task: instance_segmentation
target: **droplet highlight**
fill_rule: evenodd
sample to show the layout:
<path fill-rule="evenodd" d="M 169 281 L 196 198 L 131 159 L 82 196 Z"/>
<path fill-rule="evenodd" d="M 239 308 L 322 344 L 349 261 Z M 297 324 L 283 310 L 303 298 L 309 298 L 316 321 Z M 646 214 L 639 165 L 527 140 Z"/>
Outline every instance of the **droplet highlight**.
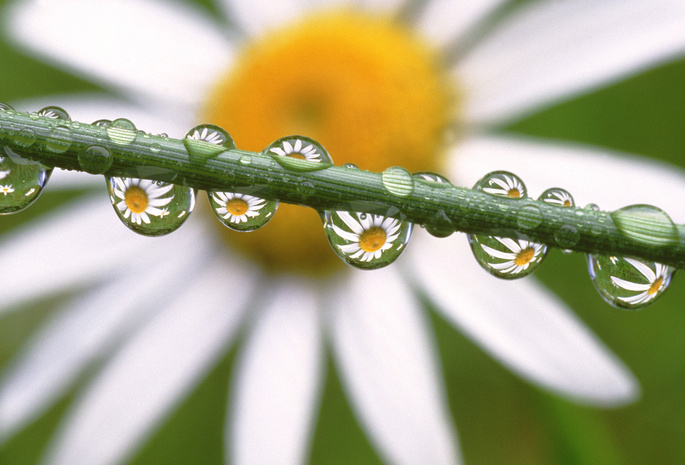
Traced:
<path fill-rule="evenodd" d="M 208 197 L 212 211 L 222 224 L 233 230 L 241 232 L 250 232 L 261 228 L 267 224 L 274 216 L 280 202 L 260 198 L 252 195 L 229 192 L 208 192 Z"/>
<path fill-rule="evenodd" d="M 334 251 L 344 262 L 358 269 L 371 270 L 382 268 L 394 262 L 405 249 L 411 236 L 413 225 L 408 222 L 393 218 L 365 213 L 356 213 L 341 211 L 326 212 L 323 214 L 324 230 L 327 238 Z"/>
<path fill-rule="evenodd" d="M 144 179 L 113 177 L 107 177 L 107 185 L 111 202 L 117 215 L 127 227 L 137 233 L 148 236 L 161 236 L 172 232 L 178 229 L 188 217 L 195 205 L 195 190 L 189 187 Z"/>
<path fill-rule="evenodd" d="M 588 268 L 593 285 L 604 300 L 611 305 L 618 308 L 630 310 L 636 310 L 641 309 L 653 303 L 665 292 L 669 285 L 675 269 L 669 266 L 653 262 L 613 256 L 588 255 Z"/>

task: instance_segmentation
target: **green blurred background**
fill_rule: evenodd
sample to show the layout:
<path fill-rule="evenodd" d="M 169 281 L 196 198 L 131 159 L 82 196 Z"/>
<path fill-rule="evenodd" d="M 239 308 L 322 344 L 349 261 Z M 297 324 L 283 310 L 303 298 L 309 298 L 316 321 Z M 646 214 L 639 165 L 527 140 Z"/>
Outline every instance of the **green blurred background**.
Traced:
<path fill-rule="evenodd" d="M 452 416 L 456 422 L 465 461 L 468 465 L 579 464 L 685 464 L 685 287 L 680 276 L 676 275 L 668 292 L 654 305 L 640 312 L 624 312 L 608 306 L 596 294 L 587 275 L 585 259 L 579 254 L 563 255 L 554 249 L 536 276 L 566 302 L 636 374 L 644 393 L 638 402 L 622 409 L 608 410 L 581 407 L 541 391 L 515 377 L 433 312 L 431 316 L 443 365 Z M 596 145 L 661 159 L 685 168 L 685 58 L 550 109 L 505 128 L 509 132 Z M 135 456 L 134 464 L 223 464 L 223 427 L 229 376 L 235 358 L 232 350 Z M 331 361 L 313 441 L 311 464 L 376 464 L 380 461 L 354 418 Z M 0 101 L 11 103 L 24 98 L 99 89 L 95 86 L 22 54 L 0 40 Z M 73 398 L 76 388 L 45 415 L 0 449 L 0 465 L 24 465 L 37 463 L 61 416 Z M 54 308 L 53 300 L 0 316 L 0 371 L 20 345 Z M 22 214 L 0 218 L 0 235 L 64 202 L 77 201 L 80 194 L 54 194 L 48 188 L 37 204 Z M 202 1 L 203 7 L 214 11 L 210 1 Z"/>

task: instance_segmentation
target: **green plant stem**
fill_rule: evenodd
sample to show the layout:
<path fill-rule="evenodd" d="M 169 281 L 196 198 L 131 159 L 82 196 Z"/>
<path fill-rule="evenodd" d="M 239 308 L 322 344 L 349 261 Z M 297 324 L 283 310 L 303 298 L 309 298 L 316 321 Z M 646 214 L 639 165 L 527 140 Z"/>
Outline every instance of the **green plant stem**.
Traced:
<path fill-rule="evenodd" d="M 337 210 L 374 213 L 401 219 L 436 230 L 511 237 L 516 238 L 523 234 L 533 241 L 578 252 L 632 257 L 666 264 L 679 268 L 685 267 L 684 225 L 675 226 L 669 240 L 663 240 L 663 225 L 636 216 L 630 234 L 621 233 L 610 213 L 579 208 L 555 206 L 541 201 L 494 196 L 479 191 L 414 178 L 413 187 L 397 195 L 385 186 L 382 174 L 329 164 L 315 164 L 297 160 L 287 166 L 269 154 L 232 149 L 208 151 L 188 149 L 182 140 L 148 134 L 138 131 L 129 143 L 118 143 L 109 136 L 106 127 L 40 117 L 34 114 L 0 110 L 0 140 L 6 150 L 14 150 L 47 166 L 84 172 L 78 157 L 89 147 L 94 145 L 106 148 L 112 156 L 111 165 L 102 175 L 141 178 L 185 185 L 204 190 L 242 192 L 268 199 L 311 207 L 318 210 Z M 576 230 L 572 241 L 557 241 L 562 228 Z M 28 144 L 20 131 L 35 135 L 35 142 Z"/>

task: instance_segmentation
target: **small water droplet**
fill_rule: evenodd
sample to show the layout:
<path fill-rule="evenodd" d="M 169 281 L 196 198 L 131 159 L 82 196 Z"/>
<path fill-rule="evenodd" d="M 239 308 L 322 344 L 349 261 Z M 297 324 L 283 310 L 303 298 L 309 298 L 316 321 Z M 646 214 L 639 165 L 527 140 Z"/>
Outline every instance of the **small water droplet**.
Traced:
<path fill-rule="evenodd" d="M 52 170 L 36 162 L 24 158 L 6 146 L 0 146 L 0 167 L 0 214 L 9 214 L 16 213 L 26 208 L 36 201 L 48 180 Z"/>
<path fill-rule="evenodd" d="M 679 239 L 677 228 L 669 216 L 662 210 L 656 207 L 649 205 L 631 205 L 612 212 L 610 215 L 619 232 L 625 236 L 644 244 L 653 245 L 667 245 L 677 243 Z"/>
<path fill-rule="evenodd" d="M 113 160 L 111 153 L 104 147 L 93 145 L 86 148 L 85 150 L 78 154 L 78 158 L 79 164 L 83 170 L 91 174 L 103 174 L 111 167 Z"/>
<path fill-rule="evenodd" d="M 580 234 L 576 228 L 572 225 L 563 225 L 554 233 L 554 237 L 557 243 L 560 247 L 565 248 L 572 247 L 577 244 L 580 238 Z"/>
<path fill-rule="evenodd" d="M 411 195 L 414 189 L 414 180 L 410 172 L 401 167 L 389 167 L 381 173 L 381 177 L 383 185 L 388 192 L 399 197 L 405 197 Z"/>
<path fill-rule="evenodd" d="M 57 153 L 63 153 L 68 150 L 72 143 L 73 136 L 72 131 L 68 128 L 63 126 L 59 126 L 52 129 L 45 141 L 45 146 L 49 151 Z"/>
<path fill-rule="evenodd" d="M 252 157 L 249 155 L 244 155 L 240 157 L 239 162 L 243 165 L 250 165 L 252 162 Z"/>
<path fill-rule="evenodd" d="M 158 153 L 160 152 L 162 148 L 160 144 L 154 143 L 153 142 L 150 146 L 150 151 L 153 153 Z"/>
<path fill-rule="evenodd" d="M 100 127 L 105 127 L 109 126 L 112 122 L 111 120 L 105 119 L 99 119 L 101 120 L 94 121 L 92 124 L 92 125 Z"/>
<path fill-rule="evenodd" d="M 322 145 L 312 139 L 301 136 L 289 136 L 277 140 L 266 148 L 263 153 L 269 155 L 279 164 L 286 169 L 301 172 L 317 171 L 327 168 L 332 165 L 332 160 L 328 153 Z"/>
<path fill-rule="evenodd" d="M 191 158 L 195 158 L 201 160 L 205 160 L 214 157 L 227 150 L 236 148 L 235 144 L 229 133 L 219 126 L 204 124 L 193 128 L 183 137 L 183 142 Z"/>
<path fill-rule="evenodd" d="M 297 191 L 302 194 L 306 196 L 309 196 L 315 193 L 315 187 L 313 183 L 309 181 L 304 181 L 298 186 L 297 187 Z"/>
<path fill-rule="evenodd" d="M 170 233 L 179 228 L 188 217 L 195 204 L 195 190 L 189 187 L 144 179 L 113 177 L 107 177 L 107 185 L 111 202 L 120 220 L 130 229 L 140 234 L 148 236 L 158 236 Z"/>
<path fill-rule="evenodd" d="M 381 268 L 390 264 L 396 260 L 404 250 L 410 238 L 413 227 L 411 223 L 388 217 L 363 213 L 353 213 L 341 211 L 324 211 L 323 220 L 325 233 L 334 251 L 343 261 L 356 268 L 370 270 Z"/>
<path fill-rule="evenodd" d="M 71 121 L 71 119 L 67 112 L 63 109 L 59 107 L 55 106 L 49 106 L 42 109 L 37 112 L 38 116 L 45 117 L 45 118 L 61 120 L 67 121 Z"/>
<path fill-rule="evenodd" d="M 524 230 L 534 229 L 542 223 L 543 218 L 542 214 L 540 210 L 537 206 L 533 205 L 526 205 L 519 209 L 517 216 L 517 223 L 518 227 Z"/>
<path fill-rule="evenodd" d="M 359 170 L 359 168 L 356 164 L 352 163 L 346 163 L 341 166 L 344 168 Z"/>
<path fill-rule="evenodd" d="M 419 180 L 426 181 L 440 185 L 439 187 L 447 187 L 452 186 L 451 182 L 445 177 L 439 174 L 431 172 L 418 172 L 413 174 L 414 178 Z"/>
<path fill-rule="evenodd" d="M 33 145 L 36 141 L 36 134 L 32 129 L 28 128 L 23 128 L 13 137 L 13 141 L 18 145 L 25 148 Z"/>
<path fill-rule="evenodd" d="M 133 142 L 137 136 L 137 131 L 135 126 L 129 119 L 121 118 L 113 121 L 105 126 L 107 134 L 111 141 L 120 145 L 127 145 Z"/>
<path fill-rule="evenodd" d="M 560 206 L 569 207 L 574 207 L 575 205 L 574 200 L 570 193 L 564 189 L 558 188 L 551 188 L 546 190 L 542 193 L 538 199 L 546 203 Z"/>
<path fill-rule="evenodd" d="M 33 120 L 38 120 L 40 117 L 37 112 L 30 112 L 29 114 L 29 118 Z"/>
<path fill-rule="evenodd" d="M 587 256 L 589 273 L 594 286 L 605 301 L 614 307 L 632 310 L 640 309 L 652 303 L 663 294 L 669 285 L 675 269 L 669 266 L 647 261 L 613 256 L 599 256 L 591 254 Z"/>
<path fill-rule="evenodd" d="M 587 210 L 598 212 L 600 211 L 600 207 L 597 204 L 591 203 L 587 205 L 584 208 Z"/>
<path fill-rule="evenodd" d="M 263 199 L 251 195 L 229 192 L 208 192 L 208 197 L 212 210 L 221 223 L 233 230 L 243 232 L 247 232 L 256 230 L 266 225 L 274 216 L 280 202 Z"/>
<path fill-rule="evenodd" d="M 479 264 L 489 273 L 500 278 L 509 279 L 517 279 L 528 275 L 535 271 L 547 254 L 547 245 L 535 243 L 524 237 L 516 239 L 492 236 L 467 235 L 474 256 Z"/>
<path fill-rule="evenodd" d="M 516 198 L 525 198 L 528 194 L 524 183 L 519 177 L 512 173 L 505 171 L 496 171 L 488 174 L 483 177 L 474 185 L 474 189 L 482 191 L 489 194 L 503 197 Z"/>

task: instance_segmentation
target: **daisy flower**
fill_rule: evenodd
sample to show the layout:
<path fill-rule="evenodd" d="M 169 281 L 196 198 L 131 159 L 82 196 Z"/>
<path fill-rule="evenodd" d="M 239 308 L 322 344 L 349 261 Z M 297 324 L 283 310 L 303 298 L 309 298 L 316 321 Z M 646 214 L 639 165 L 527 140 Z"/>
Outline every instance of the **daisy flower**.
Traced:
<path fill-rule="evenodd" d="M 280 156 L 287 156 L 304 159 L 305 161 L 316 162 L 322 162 L 321 156 L 314 145 L 310 144 L 305 147 L 301 139 L 294 139 L 294 141 L 284 141 L 278 146 L 270 148 L 270 152 L 274 153 Z"/>
<path fill-rule="evenodd" d="M 336 214 L 348 227 L 350 231 L 345 230 L 334 224 L 331 226 L 337 235 L 351 243 L 337 246 L 341 251 L 356 259 L 367 262 L 380 258 L 385 251 L 392 247 L 394 242 L 400 235 L 400 220 L 362 213 L 356 213 L 356 219 L 348 212 L 337 212 Z"/>
<path fill-rule="evenodd" d="M 115 198 L 113 202 L 126 219 L 130 218 L 131 222 L 139 225 L 143 222 L 149 225 L 150 221 L 149 215 L 162 217 L 169 213 L 159 208 L 169 204 L 173 199 L 173 195 L 164 197 L 173 189 L 173 184 L 161 185 L 153 181 L 127 178 L 113 178 L 115 186 L 113 190 L 113 195 Z"/>
<path fill-rule="evenodd" d="M 7 185 L 4 185 L 0 186 L 0 193 L 4 194 L 6 196 L 9 194 L 14 192 L 15 190 L 12 186 L 11 184 Z"/>
<path fill-rule="evenodd" d="M 545 245 L 528 241 L 523 239 L 515 240 L 509 238 L 493 237 L 510 251 L 504 252 L 493 248 L 479 242 L 479 246 L 491 257 L 504 261 L 499 262 L 488 263 L 488 266 L 503 273 L 518 274 L 527 269 L 532 264 L 544 257 L 547 248 Z"/>
<path fill-rule="evenodd" d="M 212 192 L 211 195 L 215 203 L 223 205 L 215 210 L 217 214 L 233 223 L 247 222 L 248 218 L 252 218 L 259 215 L 259 211 L 266 205 L 266 200 L 249 195 L 237 193 L 223 192 Z"/>
<path fill-rule="evenodd" d="M 523 197 L 526 195 L 525 188 L 517 178 L 506 174 L 490 176 L 487 185 L 493 187 L 482 187 L 483 191 L 490 194 L 512 197 Z"/>
<path fill-rule="evenodd" d="M 225 430 L 227 461 L 236 464 L 306 463 L 323 377 L 324 345 L 329 348 L 356 416 L 382 459 L 392 464 L 460 464 L 458 444 L 426 315 L 412 289 L 420 288 L 444 317 L 520 376 L 565 397 L 589 404 L 618 405 L 634 400 L 639 388 L 627 368 L 556 298 L 535 281 L 510 283 L 488 278 L 476 264 L 464 240 L 439 240 L 417 233 L 398 264 L 374 272 L 343 269 L 322 234 L 319 215 L 304 208 L 283 204 L 267 228 L 242 235 L 197 219 L 173 234 L 153 240 L 134 236 L 96 200 L 69 205 L 10 237 L 0 247 L 0 263 L 15 271 L 2 281 L 3 312 L 24 301 L 76 286 L 83 291 L 39 331 L 4 374 L 0 390 L 0 436 L 9 437 L 59 398 L 89 366 L 104 360 L 70 408 L 46 454 L 45 463 L 102 465 L 125 461 L 202 379 L 244 328 L 245 342 L 237 353 Z M 471 185 L 488 171 L 509 170 L 521 174 L 531 186 L 563 185 L 609 207 L 649 200 L 639 188 L 626 193 L 624 185 L 658 185 L 670 194 L 657 197 L 664 208 L 684 190 L 683 174 L 637 158 L 516 138 L 496 134 L 496 126 L 672 58 L 685 50 L 685 5 L 667 0 L 581 0 L 535 1 L 504 8 L 505 0 L 403 2 L 399 0 L 328 1 L 216 0 L 234 28 L 185 3 L 156 0 L 74 0 L 59 2 L 17 0 L 5 16 L 4 31 L 17 45 L 112 90 L 115 96 L 47 97 L 48 104 L 66 107 L 74 120 L 127 117 L 139 127 L 180 137 L 202 121 L 227 129 L 241 149 L 258 151 L 287 134 L 303 134 L 324 145 L 335 161 L 379 172 L 390 166 L 444 173 L 458 185 Z M 42 108 L 36 101 L 15 104 L 19 110 Z M 91 178 L 74 176 L 67 179 L 72 187 Z M 588 182 L 588 169 L 604 182 Z M 49 262 L 35 246 L 52 251 Z"/>
<path fill-rule="evenodd" d="M 637 292 L 635 295 L 616 298 L 628 304 L 639 304 L 648 302 L 657 297 L 660 290 L 669 284 L 673 270 L 668 266 L 656 263 L 654 271 L 647 265 L 639 261 L 629 258 L 624 258 L 624 260 L 634 267 L 647 281 L 647 283 L 637 283 L 613 276 L 610 278 L 612 283 L 616 286 L 628 291 Z"/>

